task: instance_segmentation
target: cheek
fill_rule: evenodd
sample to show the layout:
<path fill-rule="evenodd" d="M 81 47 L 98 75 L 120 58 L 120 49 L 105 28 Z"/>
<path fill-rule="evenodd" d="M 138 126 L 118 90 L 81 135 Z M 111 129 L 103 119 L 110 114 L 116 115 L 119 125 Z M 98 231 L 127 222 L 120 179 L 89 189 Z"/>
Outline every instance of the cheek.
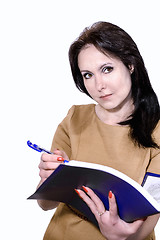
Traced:
<path fill-rule="evenodd" d="M 89 81 L 87 81 L 87 84 L 84 80 L 84 85 L 88 92 L 90 93 L 94 92 L 94 88 L 92 83 Z"/>
<path fill-rule="evenodd" d="M 117 93 L 118 96 L 121 97 L 119 96 L 125 97 L 127 95 L 131 92 L 131 81 L 130 77 L 126 76 L 128 77 L 125 76 L 122 78 L 115 79 L 115 81 L 113 80 L 110 84 L 110 89 L 111 89 L 113 93 Z"/>
<path fill-rule="evenodd" d="M 126 90 L 126 91 L 130 92 L 131 90 L 132 85 L 131 78 L 129 75 L 128 78 L 125 84 Z"/>
<path fill-rule="evenodd" d="M 131 81 L 124 81 L 126 82 L 122 85 L 121 86 L 121 92 L 124 97 L 130 94 L 131 92 Z"/>
<path fill-rule="evenodd" d="M 122 76 L 119 78 L 119 82 L 118 84 L 120 87 L 120 84 L 122 88 L 123 86 L 126 90 L 130 90 L 131 88 L 131 77 L 129 73 L 127 72 L 129 71 L 126 72 L 120 75 Z"/>

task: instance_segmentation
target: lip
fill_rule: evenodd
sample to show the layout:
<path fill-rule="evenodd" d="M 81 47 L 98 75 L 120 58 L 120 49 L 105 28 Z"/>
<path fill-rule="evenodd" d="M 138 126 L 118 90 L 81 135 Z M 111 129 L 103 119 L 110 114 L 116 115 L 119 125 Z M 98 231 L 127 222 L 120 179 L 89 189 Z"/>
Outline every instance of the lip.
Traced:
<path fill-rule="evenodd" d="M 106 99 L 107 99 L 113 95 L 111 94 L 108 94 L 100 96 L 100 98 L 105 100 Z"/>

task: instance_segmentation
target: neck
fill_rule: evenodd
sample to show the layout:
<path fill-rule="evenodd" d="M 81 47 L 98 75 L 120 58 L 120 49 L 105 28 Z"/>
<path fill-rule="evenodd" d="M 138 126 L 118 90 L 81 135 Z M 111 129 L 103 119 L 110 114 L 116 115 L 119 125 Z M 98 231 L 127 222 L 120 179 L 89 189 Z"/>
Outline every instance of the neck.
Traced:
<path fill-rule="evenodd" d="M 110 109 L 112 110 L 105 109 L 101 106 L 98 103 L 95 108 L 96 113 L 99 119 L 103 122 L 110 125 L 118 125 L 118 123 L 128 120 L 130 116 L 133 112 L 134 108 L 134 106 L 131 102 L 130 104 L 127 104 L 127 106 L 123 106 L 123 108 L 115 109 Z"/>

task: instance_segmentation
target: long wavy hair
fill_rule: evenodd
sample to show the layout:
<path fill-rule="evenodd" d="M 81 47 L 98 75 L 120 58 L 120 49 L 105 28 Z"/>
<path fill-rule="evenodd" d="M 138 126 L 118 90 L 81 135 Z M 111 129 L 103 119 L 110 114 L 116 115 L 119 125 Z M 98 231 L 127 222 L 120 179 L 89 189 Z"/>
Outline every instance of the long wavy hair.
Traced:
<path fill-rule="evenodd" d="M 74 41 L 69 50 L 69 59 L 72 73 L 74 81 L 78 89 L 86 94 L 91 97 L 86 89 L 84 85 L 83 78 L 80 72 L 78 65 L 78 56 L 80 52 L 85 46 L 89 44 L 93 44 L 98 50 L 105 54 L 114 56 L 119 58 L 128 69 L 132 64 L 134 67 L 134 71 L 131 75 L 132 87 L 131 86 L 132 95 L 134 106 L 134 111 L 128 120 L 118 124 L 125 125 L 130 125 L 130 135 L 132 140 L 139 146 L 144 147 L 148 147 L 159 148 L 159 147 L 153 138 L 152 134 L 160 118 L 160 109 L 157 97 L 151 85 L 147 71 L 145 67 L 144 62 L 135 42 L 133 40 L 124 30 L 117 26 L 113 24 L 106 22 L 96 22 L 91 27 L 85 28 L 76 41 Z"/>

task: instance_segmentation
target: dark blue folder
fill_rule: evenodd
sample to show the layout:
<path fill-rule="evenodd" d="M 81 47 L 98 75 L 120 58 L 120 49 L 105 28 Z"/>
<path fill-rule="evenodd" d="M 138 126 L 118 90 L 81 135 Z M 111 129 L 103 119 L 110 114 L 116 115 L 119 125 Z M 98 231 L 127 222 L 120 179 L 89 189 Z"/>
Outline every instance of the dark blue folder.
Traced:
<path fill-rule="evenodd" d="M 85 215 L 90 221 L 97 225 L 95 217 L 87 205 L 79 197 L 75 192 L 74 189 L 82 189 L 83 185 L 91 188 L 99 197 L 103 202 L 107 211 L 109 209 L 108 196 L 108 192 L 111 190 L 114 194 L 116 198 L 118 209 L 118 211 L 120 218 L 127 222 L 132 222 L 135 220 L 143 218 L 160 212 L 160 205 L 159 209 L 150 202 L 135 188 L 127 182 L 120 178 L 110 173 L 99 170 L 82 167 L 78 167 L 61 164 L 50 176 L 37 190 L 37 191 L 32 195 L 27 199 L 40 199 L 51 200 L 65 203 L 75 208 Z"/>

